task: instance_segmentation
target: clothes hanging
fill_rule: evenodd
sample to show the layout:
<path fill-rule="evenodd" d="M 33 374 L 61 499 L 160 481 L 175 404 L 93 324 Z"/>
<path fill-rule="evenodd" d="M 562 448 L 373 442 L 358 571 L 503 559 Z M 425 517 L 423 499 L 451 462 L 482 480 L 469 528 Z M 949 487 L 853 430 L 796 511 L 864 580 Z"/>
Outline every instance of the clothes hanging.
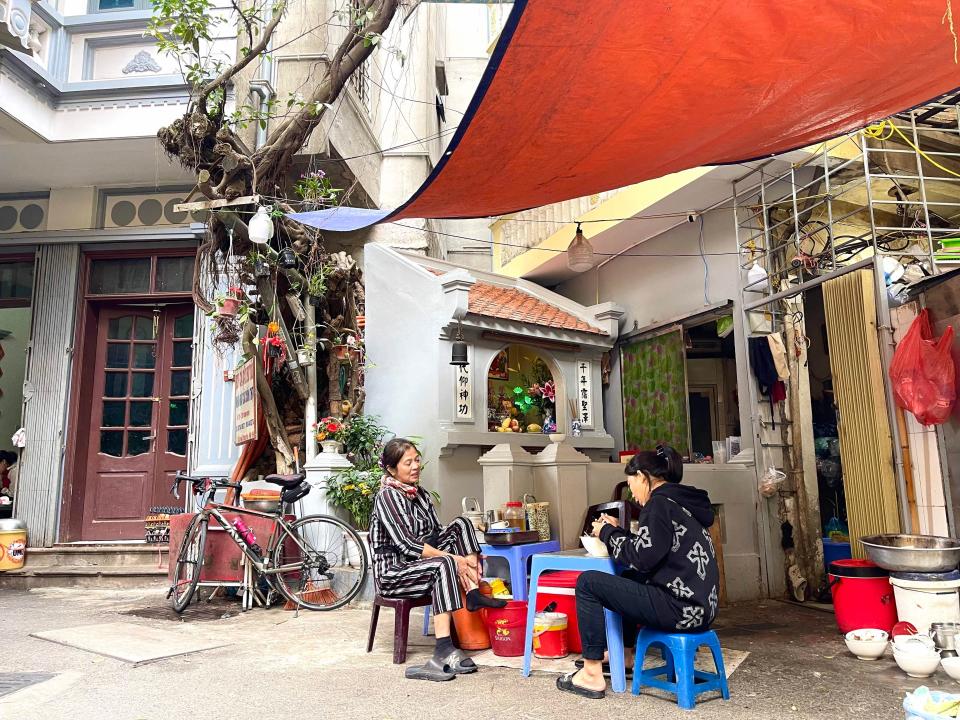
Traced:
<path fill-rule="evenodd" d="M 767 339 L 779 380 L 783 381 L 789 379 L 790 375 L 785 346 L 781 333 L 777 332 L 768 335 Z"/>
<path fill-rule="evenodd" d="M 776 428 L 774 404 L 779 401 L 774 399 L 775 389 L 777 397 L 781 395 L 780 400 L 785 399 L 785 389 L 777 371 L 770 345 L 766 337 L 762 336 L 748 339 L 749 355 L 750 366 L 757 380 L 761 395 L 765 396 L 770 398 L 772 428 Z M 781 384 L 781 388 L 776 388 L 777 383 Z"/>

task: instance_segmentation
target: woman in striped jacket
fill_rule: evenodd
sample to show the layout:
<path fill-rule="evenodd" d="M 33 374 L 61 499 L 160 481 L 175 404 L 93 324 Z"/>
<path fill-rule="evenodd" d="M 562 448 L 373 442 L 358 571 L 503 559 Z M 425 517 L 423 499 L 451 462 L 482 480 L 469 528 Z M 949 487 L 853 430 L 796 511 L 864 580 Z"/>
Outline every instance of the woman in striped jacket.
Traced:
<path fill-rule="evenodd" d="M 473 525 L 463 517 L 457 517 L 445 528 L 439 521 L 429 492 L 419 486 L 421 463 L 420 454 L 413 442 L 403 438 L 393 438 L 384 448 L 381 461 L 385 474 L 374 502 L 369 535 L 374 557 L 374 575 L 379 595 L 393 598 L 416 598 L 431 594 L 436 641 L 433 657 L 425 665 L 406 669 L 406 676 L 413 679 L 452 680 L 456 675 L 475 672 L 478 668 L 467 656 L 453 646 L 450 635 L 451 613 L 465 606 L 472 612 L 484 607 L 503 607 L 505 602 L 482 595 L 477 588 L 481 575 L 480 550 Z M 461 592 L 461 586 L 465 592 L 465 604 Z"/>

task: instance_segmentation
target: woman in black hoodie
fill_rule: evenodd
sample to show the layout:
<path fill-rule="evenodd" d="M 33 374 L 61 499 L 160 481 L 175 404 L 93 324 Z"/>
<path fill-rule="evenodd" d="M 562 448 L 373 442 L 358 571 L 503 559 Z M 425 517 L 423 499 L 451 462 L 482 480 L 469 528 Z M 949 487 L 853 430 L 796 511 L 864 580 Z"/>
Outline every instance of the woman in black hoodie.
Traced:
<path fill-rule="evenodd" d="M 615 611 L 623 617 L 625 644 L 634 645 L 633 628 L 639 625 L 670 632 L 705 632 L 715 619 L 718 605 L 719 578 L 713 541 L 709 529 L 715 517 L 706 491 L 680 484 L 683 472 L 682 459 L 673 448 L 658 445 L 655 451 L 638 452 L 630 461 L 625 470 L 634 499 L 642 506 L 637 535 L 619 527 L 616 519 L 604 514 L 594 525 L 593 534 L 605 543 L 612 558 L 627 569 L 620 577 L 595 570 L 581 573 L 576 586 L 576 606 L 584 659 L 583 668 L 576 673 L 557 678 L 558 689 L 591 698 L 603 698 L 605 689 L 602 661 L 606 647 L 604 608 Z"/>

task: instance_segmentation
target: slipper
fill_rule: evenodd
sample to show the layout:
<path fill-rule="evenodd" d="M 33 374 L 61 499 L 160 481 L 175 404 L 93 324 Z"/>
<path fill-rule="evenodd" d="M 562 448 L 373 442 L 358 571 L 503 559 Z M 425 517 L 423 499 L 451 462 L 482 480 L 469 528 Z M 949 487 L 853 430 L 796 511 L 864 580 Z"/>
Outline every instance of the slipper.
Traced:
<path fill-rule="evenodd" d="M 605 690 L 594 690 L 574 684 L 572 678 L 575 673 L 569 673 L 569 674 L 558 677 L 556 681 L 556 685 L 559 690 L 575 694 L 588 699 L 603 699 L 605 696 Z"/>
<path fill-rule="evenodd" d="M 602 664 L 602 672 L 605 677 L 610 677 L 610 666 L 608 662 L 604 661 Z M 625 669 L 625 679 L 632 679 L 633 674 L 633 670 L 632 666 L 627 666 Z M 582 658 L 575 661 L 575 666 L 578 670 L 584 668 L 584 662 Z"/>
<path fill-rule="evenodd" d="M 435 658 L 431 658 L 424 665 L 407 667 L 405 671 L 405 678 L 410 679 L 436 681 L 447 681 L 455 679 L 456 675 L 452 672 L 448 672 L 445 666 L 438 662 Z"/>
<path fill-rule="evenodd" d="M 476 672 L 478 669 L 477 665 L 472 663 L 471 658 L 459 649 L 455 649 L 445 658 L 439 662 L 448 673 L 457 674 L 470 674 Z M 471 660 L 472 665 L 463 665 L 464 660 Z"/>

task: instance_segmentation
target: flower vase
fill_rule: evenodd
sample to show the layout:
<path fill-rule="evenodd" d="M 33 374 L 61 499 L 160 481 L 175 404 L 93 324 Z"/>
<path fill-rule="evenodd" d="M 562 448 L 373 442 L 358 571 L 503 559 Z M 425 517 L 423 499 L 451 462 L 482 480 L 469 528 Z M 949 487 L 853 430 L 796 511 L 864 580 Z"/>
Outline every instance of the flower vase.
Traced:
<path fill-rule="evenodd" d="M 339 453 L 341 448 L 341 444 L 339 441 L 331 440 L 325 440 L 320 443 L 323 453 Z"/>

